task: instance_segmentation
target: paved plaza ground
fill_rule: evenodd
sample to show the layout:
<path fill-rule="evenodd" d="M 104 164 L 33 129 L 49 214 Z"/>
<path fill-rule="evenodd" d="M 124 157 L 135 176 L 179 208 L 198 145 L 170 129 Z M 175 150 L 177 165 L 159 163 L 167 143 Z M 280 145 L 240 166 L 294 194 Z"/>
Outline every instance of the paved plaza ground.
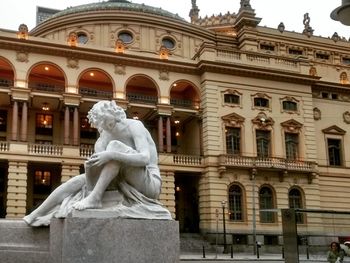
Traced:
<path fill-rule="evenodd" d="M 281 254 L 272 254 L 260 255 L 259 259 L 257 256 L 242 253 L 234 254 L 232 258 L 230 253 L 226 254 L 206 254 L 204 259 L 202 254 L 186 253 L 181 253 L 180 260 L 182 262 L 188 262 L 186 263 L 195 262 L 212 262 L 210 263 L 219 262 L 244 262 L 248 263 L 248 262 L 283 263 L 285 262 Z M 326 257 L 326 253 L 323 255 L 310 255 L 308 260 L 306 255 L 300 255 L 300 263 L 305 263 L 309 262 L 316 263 L 322 263 L 327 262 Z M 350 257 L 344 257 L 344 263 L 350 263 Z"/>

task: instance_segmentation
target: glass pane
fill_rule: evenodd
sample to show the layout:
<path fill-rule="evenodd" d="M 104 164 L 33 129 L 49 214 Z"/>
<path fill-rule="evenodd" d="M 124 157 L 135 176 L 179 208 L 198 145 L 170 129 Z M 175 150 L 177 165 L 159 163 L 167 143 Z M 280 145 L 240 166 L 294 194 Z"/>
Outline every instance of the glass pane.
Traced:
<path fill-rule="evenodd" d="M 329 161 L 329 165 L 335 166 L 339 166 L 342 164 L 341 161 L 341 141 L 337 139 L 328 139 L 328 147 Z"/>
<path fill-rule="evenodd" d="M 229 206 L 230 220 L 237 221 L 242 221 L 242 194 L 240 186 L 234 185 L 230 187 L 229 192 Z"/>
<path fill-rule="evenodd" d="M 299 140 L 298 142 L 299 137 L 298 134 L 286 133 L 285 134 L 285 139 L 286 153 L 286 157 L 287 159 L 296 160 L 298 157 Z"/>
<path fill-rule="evenodd" d="M 240 129 L 238 128 L 227 127 L 226 130 L 226 145 L 227 153 L 230 154 L 240 154 Z"/>
<path fill-rule="evenodd" d="M 257 152 L 257 156 L 263 158 L 269 157 L 270 145 L 270 132 L 268 131 L 256 130 L 256 136 Z"/>

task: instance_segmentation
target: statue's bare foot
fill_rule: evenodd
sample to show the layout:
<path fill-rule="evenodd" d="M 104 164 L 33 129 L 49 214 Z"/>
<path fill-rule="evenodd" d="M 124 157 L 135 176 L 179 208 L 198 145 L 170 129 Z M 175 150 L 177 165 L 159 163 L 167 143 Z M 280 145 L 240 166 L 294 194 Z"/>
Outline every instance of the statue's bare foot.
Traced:
<path fill-rule="evenodd" d="M 73 207 L 74 208 L 77 210 L 82 210 L 92 208 L 101 208 L 102 206 L 102 205 L 101 201 L 96 198 L 92 195 L 91 194 L 82 200 L 74 204 Z"/>
<path fill-rule="evenodd" d="M 29 225 L 31 225 L 34 221 L 35 220 L 34 216 L 31 215 L 33 214 L 30 214 L 24 217 L 23 218 L 24 221 Z"/>

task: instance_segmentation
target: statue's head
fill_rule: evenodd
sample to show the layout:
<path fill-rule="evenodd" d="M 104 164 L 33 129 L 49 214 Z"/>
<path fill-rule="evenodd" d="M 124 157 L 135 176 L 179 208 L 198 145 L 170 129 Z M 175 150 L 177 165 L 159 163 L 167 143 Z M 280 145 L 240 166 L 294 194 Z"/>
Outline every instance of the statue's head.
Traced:
<path fill-rule="evenodd" d="M 95 127 L 100 127 L 99 123 L 105 122 L 109 123 L 112 121 L 119 122 L 124 119 L 126 119 L 126 115 L 124 110 L 115 103 L 115 101 L 110 101 L 102 100 L 104 101 L 100 101 L 93 105 L 87 116 L 91 125 Z"/>

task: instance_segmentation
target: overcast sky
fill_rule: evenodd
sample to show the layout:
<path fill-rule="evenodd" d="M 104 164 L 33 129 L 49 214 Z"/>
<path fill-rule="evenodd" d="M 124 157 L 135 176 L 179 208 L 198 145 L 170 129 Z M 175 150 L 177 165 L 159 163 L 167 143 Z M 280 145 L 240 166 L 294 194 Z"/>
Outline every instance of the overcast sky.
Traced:
<path fill-rule="evenodd" d="M 250 2 L 258 17 L 263 18 L 259 25 L 276 28 L 281 21 L 285 26 L 285 30 L 298 32 L 302 32 L 304 27 L 303 22 L 304 13 L 309 13 L 310 21 L 310 25 L 314 30 L 314 35 L 326 37 L 332 36 L 334 32 L 343 37 L 349 40 L 350 34 L 350 26 L 342 25 L 340 22 L 334 21 L 330 18 L 330 13 L 341 4 L 341 0 L 258 0 L 251 0 Z M 58 0 L 54 1 L 50 0 L 1 0 L 0 5 L 1 14 L 0 21 L 0 28 L 16 30 L 21 23 L 27 24 L 30 30 L 35 27 L 36 11 L 36 6 L 40 6 L 57 9 L 63 9 L 72 6 L 102 1 L 97 0 L 93 1 L 89 0 Z M 240 0 L 217 0 L 213 1 L 207 0 L 197 0 L 197 5 L 199 8 L 201 17 L 216 15 L 220 13 L 224 14 L 228 11 L 237 13 L 240 5 Z M 190 20 L 188 16 L 191 5 L 191 0 L 132 0 L 133 3 L 143 3 L 150 6 L 159 7 L 173 13 L 176 13 L 188 21 Z"/>

